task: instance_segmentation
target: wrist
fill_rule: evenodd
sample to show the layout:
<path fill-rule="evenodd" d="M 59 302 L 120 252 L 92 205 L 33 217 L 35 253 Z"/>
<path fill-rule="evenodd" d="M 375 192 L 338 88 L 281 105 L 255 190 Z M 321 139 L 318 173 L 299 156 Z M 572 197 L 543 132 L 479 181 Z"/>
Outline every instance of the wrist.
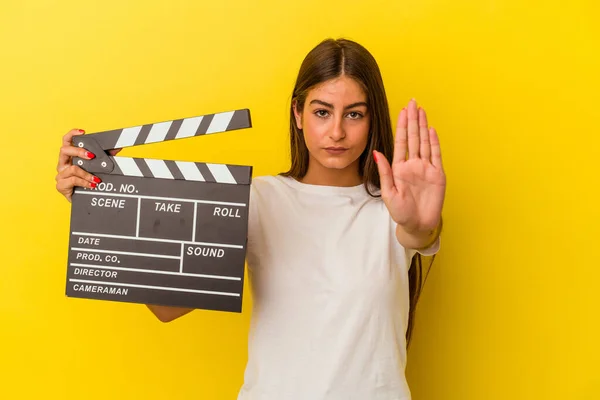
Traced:
<path fill-rule="evenodd" d="M 427 249 L 435 244 L 439 237 L 440 236 L 443 224 L 442 220 L 440 218 L 440 221 L 436 227 L 431 233 L 428 238 L 425 242 L 425 244 L 420 247 L 416 247 L 417 250 L 422 250 Z"/>
<path fill-rule="evenodd" d="M 438 239 L 441 233 L 443 225 L 443 221 L 441 217 L 435 228 L 426 230 L 408 230 L 400 224 L 397 225 L 396 230 L 396 235 L 397 239 L 401 245 L 406 248 L 410 248 L 419 250 L 428 248 L 434 244 Z"/>

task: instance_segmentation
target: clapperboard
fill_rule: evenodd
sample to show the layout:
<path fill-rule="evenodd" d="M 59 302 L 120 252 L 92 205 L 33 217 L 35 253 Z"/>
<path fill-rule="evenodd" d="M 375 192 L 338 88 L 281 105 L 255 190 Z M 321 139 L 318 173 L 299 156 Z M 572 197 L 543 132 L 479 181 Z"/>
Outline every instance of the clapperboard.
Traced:
<path fill-rule="evenodd" d="M 184 307 L 233 312 L 241 312 L 252 166 L 248 166 L 109 156 L 107 150 L 229 131 L 252 127 L 249 109 L 237 110 L 77 136 L 73 139 L 74 145 L 85 148 L 97 155 L 92 161 L 74 157 L 73 163 L 103 180 L 95 189 L 77 187 L 72 198 L 66 293 L 70 297 Z"/>

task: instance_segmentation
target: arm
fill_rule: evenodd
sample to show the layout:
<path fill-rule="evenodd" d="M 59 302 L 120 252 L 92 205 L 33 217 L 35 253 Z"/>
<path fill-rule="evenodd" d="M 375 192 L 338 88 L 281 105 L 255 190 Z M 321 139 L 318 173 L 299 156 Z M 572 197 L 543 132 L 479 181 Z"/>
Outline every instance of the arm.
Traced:
<path fill-rule="evenodd" d="M 147 308 L 162 322 L 166 323 L 174 320 L 185 315 L 194 310 L 195 309 L 189 308 L 174 307 L 153 305 L 146 304 Z"/>
<path fill-rule="evenodd" d="M 411 249 L 415 249 L 419 250 L 428 248 L 435 243 L 439 236 L 440 236 L 443 224 L 442 217 L 435 228 L 429 230 L 414 232 L 409 232 L 400 225 L 396 225 L 396 237 L 398 241 L 404 248 Z"/>
<path fill-rule="evenodd" d="M 429 127 L 424 109 L 418 108 L 413 98 L 407 107 L 399 113 L 392 165 L 390 165 L 384 154 L 374 151 L 373 155 L 377 164 L 381 182 L 381 195 L 391 217 L 396 224 L 396 239 L 405 248 L 421 250 L 433 245 L 437 239 L 442 227 L 442 211 L 445 195 L 446 179 L 442 164 L 440 143 L 436 130 Z"/>

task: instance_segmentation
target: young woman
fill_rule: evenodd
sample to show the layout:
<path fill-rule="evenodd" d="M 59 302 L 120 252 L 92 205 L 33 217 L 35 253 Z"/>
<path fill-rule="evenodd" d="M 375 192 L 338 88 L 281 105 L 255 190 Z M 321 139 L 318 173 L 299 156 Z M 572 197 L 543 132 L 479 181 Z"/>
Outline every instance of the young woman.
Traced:
<path fill-rule="evenodd" d="M 387 100 L 378 65 L 370 53 L 358 43 L 342 39 L 323 41 L 310 52 L 302 63 L 293 93 L 290 110 L 291 170 L 276 176 L 254 178 L 251 190 L 247 255 L 249 277 L 253 293 L 253 308 L 249 339 L 249 358 L 239 399 L 282 400 L 351 400 L 409 400 L 410 392 L 405 379 L 406 349 L 412 326 L 412 316 L 421 285 L 420 255 L 434 255 L 439 249 L 446 181 L 442 165 L 439 140 L 435 130 L 429 127 L 425 111 L 412 100 L 399 114 L 394 142 Z M 72 156 L 93 157 L 86 150 L 71 146 L 72 136 L 84 133 L 76 129 L 65 135 L 58 166 L 57 189 L 70 200 L 75 185 L 93 187 L 100 180 L 69 163 Z M 150 310 L 162 321 L 170 321 L 192 310 L 149 305 Z"/>

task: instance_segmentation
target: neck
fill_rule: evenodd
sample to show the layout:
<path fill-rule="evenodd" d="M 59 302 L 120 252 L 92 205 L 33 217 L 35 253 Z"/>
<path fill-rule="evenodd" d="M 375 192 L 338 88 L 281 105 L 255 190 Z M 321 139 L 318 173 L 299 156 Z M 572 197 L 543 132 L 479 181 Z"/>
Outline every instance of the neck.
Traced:
<path fill-rule="evenodd" d="M 314 160 L 310 160 L 306 175 L 299 180 L 303 183 L 315 185 L 345 187 L 350 187 L 360 185 L 362 180 L 358 173 L 358 160 L 354 163 L 343 169 L 338 169 L 326 168 L 324 167 Z"/>

